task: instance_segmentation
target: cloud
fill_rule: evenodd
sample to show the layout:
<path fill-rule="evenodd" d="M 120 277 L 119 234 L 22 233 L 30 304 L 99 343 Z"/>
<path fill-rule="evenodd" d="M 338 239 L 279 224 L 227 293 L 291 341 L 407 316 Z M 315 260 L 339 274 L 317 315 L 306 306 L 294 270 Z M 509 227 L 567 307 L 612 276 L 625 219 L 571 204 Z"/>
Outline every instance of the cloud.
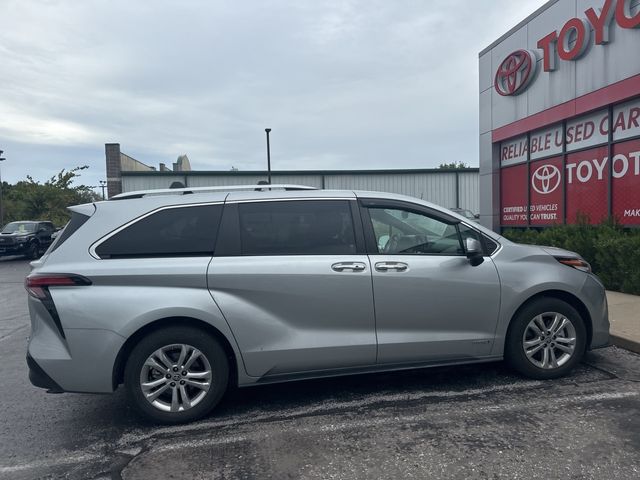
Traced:
<path fill-rule="evenodd" d="M 181 153 L 188 154 L 194 169 L 228 169 L 233 165 L 243 170 L 264 168 L 265 147 L 264 128 L 270 126 L 274 169 L 369 168 L 428 168 L 453 158 L 477 165 L 478 124 L 477 55 L 480 50 L 544 2 L 540 0 L 521 1 L 360 1 L 352 0 L 308 2 L 270 0 L 241 2 L 196 0 L 140 2 L 95 0 L 81 2 L 8 0 L 1 3 L 0 56 L 4 59 L 0 87 L 0 145 L 9 161 L 3 163 L 3 179 L 17 181 L 33 170 L 48 177 L 61 169 L 89 163 L 88 182 L 95 184 L 104 176 L 104 142 L 120 142 L 124 152 L 149 164 L 170 163 Z"/>

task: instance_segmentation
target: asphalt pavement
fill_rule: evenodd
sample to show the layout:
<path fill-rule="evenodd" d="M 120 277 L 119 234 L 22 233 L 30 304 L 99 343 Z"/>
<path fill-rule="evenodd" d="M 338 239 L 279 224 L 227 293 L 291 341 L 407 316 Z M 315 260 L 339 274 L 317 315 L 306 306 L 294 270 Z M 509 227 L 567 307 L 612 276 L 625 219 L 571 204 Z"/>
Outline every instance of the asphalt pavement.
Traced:
<path fill-rule="evenodd" d="M 13 479 L 63 478 L 82 479 L 166 479 L 407 478 L 449 478 L 472 479 L 503 478 L 621 479 L 640 478 L 640 356 L 614 346 L 588 353 L 584 363 L 570 376 L 554 381 L 535 381 L 518 377 L 501 363 L 429 369 L 265 386 L 231 391 L 208 418 L 190 425 L 163 427 L 142 422 L 128 407 L 122 389 L 112 395 L 50 394 L 29 385 L 24 357 L 29 322 L 22 282 L 29 265 L 22 259 L 0 259 L 0 377 L 3 383 L 0 414 L 0 478 Z"/>

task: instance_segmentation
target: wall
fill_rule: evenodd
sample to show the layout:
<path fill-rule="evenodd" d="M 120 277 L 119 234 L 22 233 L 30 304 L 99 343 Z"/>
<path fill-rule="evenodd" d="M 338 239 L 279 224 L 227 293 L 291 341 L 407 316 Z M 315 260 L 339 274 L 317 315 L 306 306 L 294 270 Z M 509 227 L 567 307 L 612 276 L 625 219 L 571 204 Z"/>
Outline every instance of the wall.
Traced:
<path fill-rule="evenodd" d="M 475 213 L 479 208 L 479 189 L 477 169 L 465 169 L 457 172 L 449 170 L 413 170 L 351 171 L 277 172 L 272 174 L 272 183 L 296 184 L 328 189 L 346 189 L 391 192 L 420 198 L 448 208 L 456 207 L 468 209 Z M 182 172 L 178 174 L 174 172 L 155 172 L 143 173 L 122 171 L 122 192 L 162 188 L 169 188 L 172 182 L 178 181 L 190 187 L 257 184 L 261 180 L 266 180 L 266 175 L 261 172 Z"/>

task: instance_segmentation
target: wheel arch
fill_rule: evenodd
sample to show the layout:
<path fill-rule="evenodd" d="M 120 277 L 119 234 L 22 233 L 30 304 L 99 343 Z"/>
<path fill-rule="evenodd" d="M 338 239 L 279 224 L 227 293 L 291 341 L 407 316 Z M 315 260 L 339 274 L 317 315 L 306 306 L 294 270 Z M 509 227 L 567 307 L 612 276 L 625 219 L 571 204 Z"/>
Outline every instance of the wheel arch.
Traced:
<path fill-rule="evenodd" d="M 505 335 L 504 342 L 506 342 L 508 337 L 508 333 L 511 328 L 513 321 L 519 314 L 522 310 L 532 303 L 542 298 L 554 298 L 565 302 L 573 307 L 580 315 L 583 320 L 587 335 L 586 344 L 588 349 L 591 344 L 593 332 L 592 318 L 586 305 L 575 295 L 567 291 L 551 289 L 539 292 L 526 299 L 516 310 L 511 317 L 509 321 L 509 326 L 507 330 L 507 335 Z"/>
<path fill-rule="evenodd" d="M 181 326 L 197 328 L 209 334 L 218 340 L 223 348 L 229 360 L 229 380 L 231 385 L 237 385 L 238 375 L 238 362 L 233 348 L 230 342 L 222 332 L 212 325 L 204 321 L 190 317 L 167 317 L 153 321 L 142 326 L 131 335 L 127 339 L 120 349 L 116 357 L 113 368 L 112 377 L 112 385 L 114 391 L 124 380 L 124 372 L 127 359 L 132 350 L 139 342 L 143 338 L 150 333 L 170 326 Z"/>

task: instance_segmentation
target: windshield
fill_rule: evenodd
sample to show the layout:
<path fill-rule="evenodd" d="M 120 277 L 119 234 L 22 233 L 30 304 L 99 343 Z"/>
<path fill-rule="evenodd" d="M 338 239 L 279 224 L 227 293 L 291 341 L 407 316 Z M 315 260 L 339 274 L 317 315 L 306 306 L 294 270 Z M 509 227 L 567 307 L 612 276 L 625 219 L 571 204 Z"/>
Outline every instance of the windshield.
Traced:
<path fill-rule="evenodd" d="M 4 227 L 1 233 L 5 234 L 18 233 L 30 233 L 35 232 L 36 224 L 32 222 L 11 222 Z"/>

